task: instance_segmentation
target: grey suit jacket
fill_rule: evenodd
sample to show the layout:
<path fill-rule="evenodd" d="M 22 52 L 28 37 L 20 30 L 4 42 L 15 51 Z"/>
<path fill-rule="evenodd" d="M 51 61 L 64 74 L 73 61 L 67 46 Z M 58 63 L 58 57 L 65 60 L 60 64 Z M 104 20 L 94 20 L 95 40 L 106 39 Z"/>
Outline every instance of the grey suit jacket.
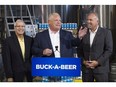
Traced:
<path fill-rule="evenodd" d="M 82 43 L 79 50 L 80 50 L 79 52 L 79 56 L 83 59 L 81 60 L 88 60 L 90 56 L 91 58 L 91 60 L 97 60 L 99 64 L 93 71 L 95 73 L 102 73 L 109 72 L 109 58 L 112 53 L 113 47 L 112 35 L 110 30 L 99 27 L 97 32 L 94 38 L 92 46 L 90 48 L 90 34 L 88 30 L 88 33 L 84 37 L 82 41 Z M 87 69 L 83 64 L 82 67 L 83 72 L 85 72 L 85 73 L 89 72 L 90 69 Z"/>

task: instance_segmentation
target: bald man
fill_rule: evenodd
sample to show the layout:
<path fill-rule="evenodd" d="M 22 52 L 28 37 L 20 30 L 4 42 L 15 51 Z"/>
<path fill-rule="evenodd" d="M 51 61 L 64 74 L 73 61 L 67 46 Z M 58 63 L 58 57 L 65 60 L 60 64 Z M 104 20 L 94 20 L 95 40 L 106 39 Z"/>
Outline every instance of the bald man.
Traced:
<path fill-rule="evenodd" d="M 93 81 L 100 82 L 106 82 L 108 81 L 109 65 L 109 58 L 112 53 L 113 47 L 112 35 L 110 30 L 102 28 L 99 25 L 99 19 L 97 13 L 92 12 L 87 15 L 87 23 L 88 31 L 87 33 L 83 38 L 81 46 L 80 45 L 79 55 L 82 59 L 83 60 L 82 69 L 82 78 L 83 82 L 95 82 Z"/>

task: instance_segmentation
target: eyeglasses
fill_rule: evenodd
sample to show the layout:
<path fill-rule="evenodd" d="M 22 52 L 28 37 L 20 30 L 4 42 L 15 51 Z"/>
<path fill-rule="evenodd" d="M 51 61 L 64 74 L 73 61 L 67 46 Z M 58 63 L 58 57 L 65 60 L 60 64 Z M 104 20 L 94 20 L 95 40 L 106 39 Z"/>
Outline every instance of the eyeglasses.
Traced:
<path fill-rule="evenodd" d="M 17 27 L 23 27 L 24 28 L 26 26 L 14 26 Z"/>

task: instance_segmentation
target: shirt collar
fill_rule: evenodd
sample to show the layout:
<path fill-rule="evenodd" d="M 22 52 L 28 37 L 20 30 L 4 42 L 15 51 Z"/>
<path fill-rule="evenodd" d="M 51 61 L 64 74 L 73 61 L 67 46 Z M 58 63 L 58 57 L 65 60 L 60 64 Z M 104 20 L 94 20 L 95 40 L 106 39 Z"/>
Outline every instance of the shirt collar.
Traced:
<path fill-rule="evenodd" d="M 22 38 L 18 37 L 18 40 L 22 42 L 24 42 L 24 37 Z"/>
<path fill-rule="evenodd" d="M 91 33 L 96 33 L 98 29 L 99 26 L 97 26 L 96 30 L 93 32 L 89 29 L 90 34 Z"/>
<path fill-rule="evenodd" d="M 51 31 L 50 27 L 48 30 L 50 34 L 57 34 L 59 33 L 59 30 L 55 33 L 52 31 Z"/>

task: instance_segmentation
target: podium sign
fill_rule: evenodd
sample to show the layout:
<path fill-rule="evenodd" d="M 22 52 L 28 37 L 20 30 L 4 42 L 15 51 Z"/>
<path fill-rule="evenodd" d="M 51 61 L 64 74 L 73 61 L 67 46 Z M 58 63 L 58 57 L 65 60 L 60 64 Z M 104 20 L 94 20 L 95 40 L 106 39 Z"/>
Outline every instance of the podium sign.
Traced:
<path fill-rule="evenodd" d="M 79 58 L 57 58 L 43 57 L 35 57 L 33 58 L 32 59 L 32 76 L 80 76 L 81 68 L 81 59 Z"/>

